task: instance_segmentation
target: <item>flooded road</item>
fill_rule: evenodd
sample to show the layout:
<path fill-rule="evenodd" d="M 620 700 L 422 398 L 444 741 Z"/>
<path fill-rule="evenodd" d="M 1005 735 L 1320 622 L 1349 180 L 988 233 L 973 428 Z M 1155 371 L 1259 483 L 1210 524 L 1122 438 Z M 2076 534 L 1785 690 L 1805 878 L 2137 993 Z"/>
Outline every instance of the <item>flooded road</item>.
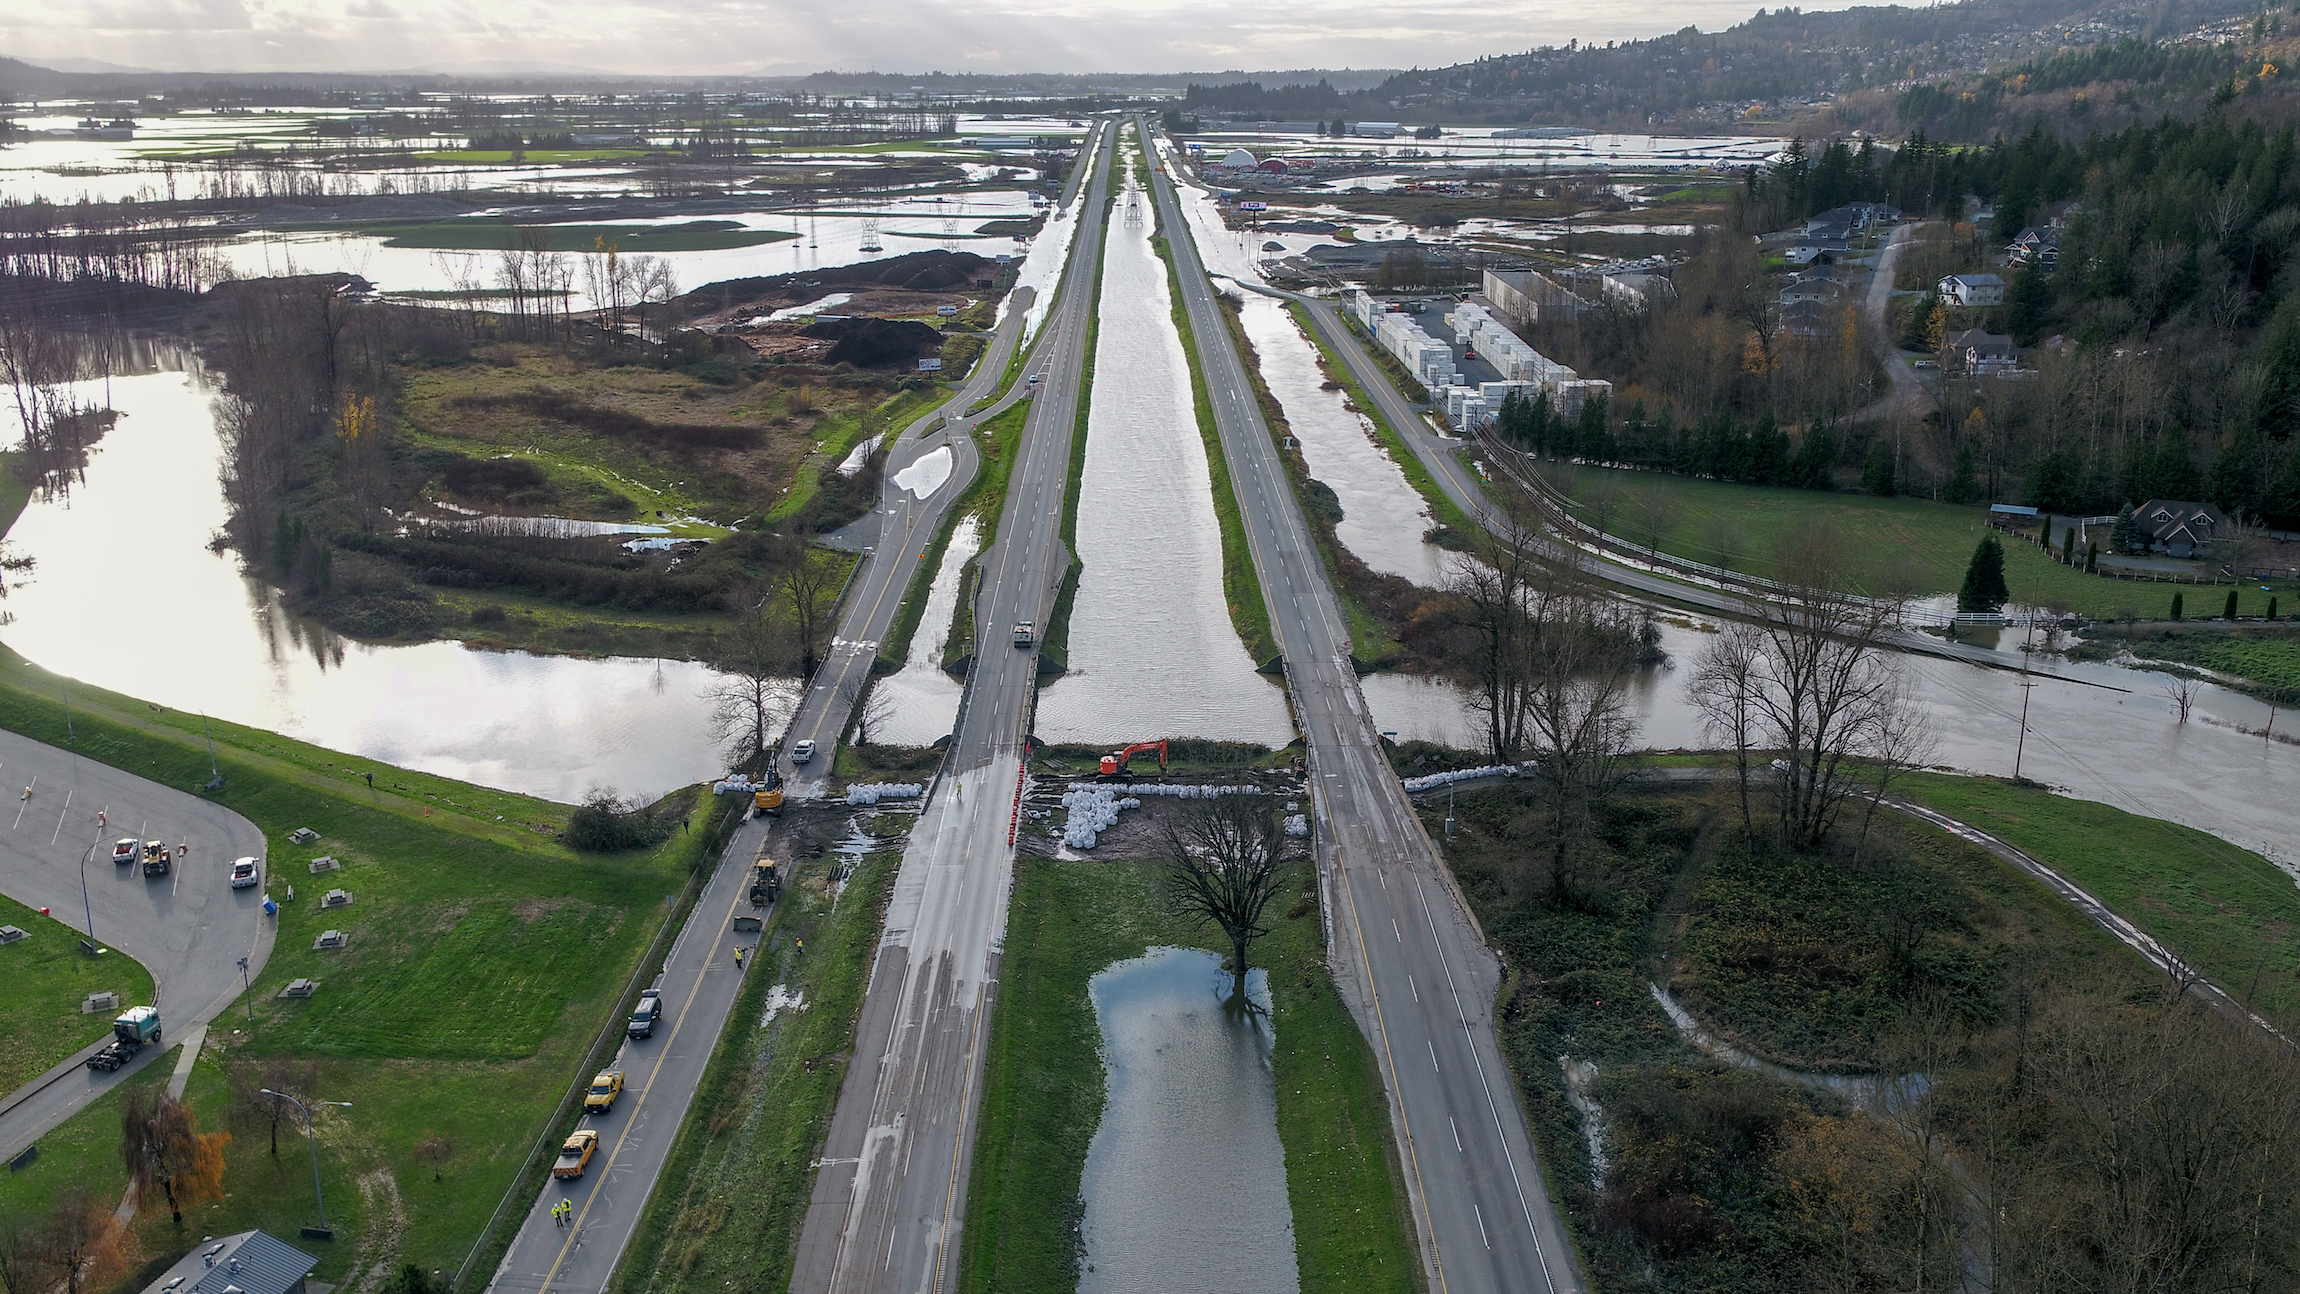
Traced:
<path fill-rule="evenodd" d="M 1216 957 L 1203 951 L 1167 948 L 1103 969 L 1090 983 L 1106 1065 L 1106 1104 L 1088 1153 L 1082 1183 L 1086 1268 L 1077 1286 L 1081 1294 L 1287 1294 L 1299 1287 L 1282 1147 L 1277 1132 L 1266 979 L 1259 969 L 1248 975 L 1248 996 L 1260 1010 L 1249 1013 L 1226 1004 L 1233 982 Z"/>
<path fill-rule="evenodd" d="M 369 758 L 562 801 L 574 801 L 595 785 L 650 795 L 713 777 L 721 767 L 708 733 L 710 670 L 689 662 L 558 657 L 470 650 L 451 642 L 379 647 L 354 643 L 287 613 L 270 587 L 241 575 L 237 556 L 207 547 L 227 517 L 218 476 L 222 455 L 203 374 L 178 368 L 110 379 L 110 401 L 120 416 L 92 453 L 83 480 L 65 496 L 32 502 L 8 534 L 8 550 L 37 560 L 35 570 L 11 580 L 0 641 L 49 670 L 127 695 L 274 731 Z M 88 383 L 89 397 L 101 400 L 103 383 Z"/>
<path fill-rule="evenodd" d="M 1111 742 L 1189 736 L 1286 745 L 1294 733 L 1279 687 L 1256 671 L 1230 620 L 1222 586 L 1223 556 L 1204 443 L 1195 424 L 1187 364 L 1171 318 L 1165 266 L 1150 247 L 1148 222 L 1139 216 L 1115 216 L 1110 224 L 1084 470 L 1077 515 L 1077 551 L 1084 567 L 1069 630 L 1069 673 L 1041 691 L 1036 733 L 1049 741 Z"/>
<path fill-rule="evenodd" d="M 970 515 L 959 520 L 929 589 L 927 603 L 902 668 L 873 685 L 871 710 L 884 709 L 884 716 L 871 724 L 873 743 L 924 746 L 952 733 L 963 685 L 941 668 L 942 651 L 954 620 L 963 569 L 980 548 L 980 520 Z"/>
<path fill-rule="evenodd" d="M 1328 381 L 1312 346 L 1282 302 L 1254 293 L 1242 293 L 1241 324 L 1253 345 L 1264 382 L 1283 409 L 1312 475 L 1333 489 L 1344 513 L 1336 534 L 1344 546 L 1376 572 L 1400 576 L 1426 588 L 1445 584 L 1447 553 L 1421 538 L 1435 523 L 1426 505 L 1386 450 L 1374 440 L 1371 422 L 1349 407 L 1344 391 L 1324 389 Z"/>
<path fill-rule="evenodd" d="M 2259 731 L 2268 721 L 2269 706 L 2241 693 L 2205 685 L 2185 725 L 2161 689 L 2164 676 L 2102 664 L 2052 662 L 2033 679 L 2021 773 L 2074 796 L 2196 828 L 2260 853 L 2300 877 L 2300 848 L 2294 847 L 2294 804 L 2300 804 L 2300 748 L 2240 733 L 2238 725 Z M 2023 681 L 2018 673 L 1921 656 L 1899 655 L 1940 742 L 1933 763 L 1969 773 L 2011 776 L 2020 733 Z M 1670 665 L 1640 672 L 1630 695 L 1641 747 L 1658 750 L 1713 748 L 1686 685 L 1709 633 L 1666 621 L 1661 626 Z M 1376 674 L 1361 681 L 1376 726 L 1408 740 L 1417 738 L 1481 750 L 1483 723 L 1451 683 L 1417 676 Z M 2286 711 L 2277 730 L 2293 721 Z"/>

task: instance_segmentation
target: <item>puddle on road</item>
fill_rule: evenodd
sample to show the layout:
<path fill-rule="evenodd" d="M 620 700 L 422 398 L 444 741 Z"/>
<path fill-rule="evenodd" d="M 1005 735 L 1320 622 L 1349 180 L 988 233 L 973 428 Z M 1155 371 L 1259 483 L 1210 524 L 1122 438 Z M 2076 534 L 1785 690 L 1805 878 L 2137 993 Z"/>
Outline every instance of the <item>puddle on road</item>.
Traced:
<path fill-rule="evenodd" d="M 1372 426 L 1363 415 L 1349 409 L 1344 391 L 1322 389 L 1326 379 L 1313 349 L 1282 302 L 1247 291 L 1242 296 L 1242 324 L 1257 353 L 1263 379 L 1283 409 L 1312 475 L 1333 489 L 1344 513 L 1336 533 L 1343 545 L 1376 572 L 1401 576 L 1423 587 L 1439 587 L 1447 581 L 1448 554 L 1420 538 L 1435 524 L 1428 508 L 1385 448 L 1374 442 Z"/>
<path fill-rule="evenodd" d="M 894 475 L 893 480 L 900 487 L 922 500 L 931 496 L 949 480 L 954 470 L 954 452 L 947 444 L 931 450 Z"/>
<path fill-rule="evenodd" d="M 962 570 L 981 545 L 979 519 L 970 515 L 959 520 L 930 587 L 927 604 L 901 670 L 878 681 L 873 688 L 872 710 L 884 708 L 884 717 L 873 724 L 872 740 L 880 744 L 927 745 L 952 731 L 963 685 L 940 668 L 943 646 L 953 624 Z"/>
<path fill-rule="evenodd" d="M 1252 1015 L 1226 1007 L 1232 981 L 1214 955 L 1198 950 L 1163 948 L 1104 969 L 1089 984 L 1101 1032 L 1107 1077 L 1105 1110 L 1089 1149 L 1082 1184 L 1087 1269 L 1078 1283 L 1079 1294 L 1228 1294 L 1281 1294 L 1299 1289 L 1292 1224 L 1276 1118 L 1266 978 L 1258 969 L 1248 975 L 1248 996 L 1261 1009 Z"/>
<path fill-rule="evenodd" d="M 1187 364 L 1171 318 L 1165 267 L 1150 248 L 1147 211 L 1138 223 L 1118 217 L 1110 224 L 1085 464 L 1077 517 L 1078 555 L 1085 564 L 1069 630 L 1069 673 L 1041 693 L 1036 732 L 1049 741 L 1112 742 L 1187 735 L 1284 746 L 1294 735 L 1279 688 L 1255 670 L 1231 623 L 1222 587 L 1222 543 L 1213 510 L 1206 449 L 1195 425 Z"/>

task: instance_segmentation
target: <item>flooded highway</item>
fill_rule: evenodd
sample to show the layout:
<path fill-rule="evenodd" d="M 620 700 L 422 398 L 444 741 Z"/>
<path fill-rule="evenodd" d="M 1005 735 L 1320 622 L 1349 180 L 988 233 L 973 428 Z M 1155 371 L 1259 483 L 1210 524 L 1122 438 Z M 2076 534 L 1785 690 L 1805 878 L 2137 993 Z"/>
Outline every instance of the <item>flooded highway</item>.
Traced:
<path fill-rule="evenodd" d="M 950 542 L 929 588 L 926 606 L 901 669 L 873 684 L 869 709 L 884 712 L 868 724 L 874 744 L 927 745 L 951 733 L 962 691 L 962 683 L 941 668 L 942 650 L 955 618 L 960 583 L 965 565 L 979 550 L 981 542 L 979 519 L 968 515 L 955 524 Z"/>
<path fill-rule="evenodd" d="M 1040 693 L 1036 733 L 1048 741 L 1113 742 L 1186 735 L 1285 746 L 1294 734 L 1279 687 L 1256 671 L 1231 622 L 1222 587 L 1223 558 L 1204 443 L 1194 422 L 1188 368 L 1171 317 L 1165 266 L 1150 246 L 1146 201 L 1128 217 L 1128 189 L 1111 218 L 1077 527 L 1077 554 L 1084 566 L 1069 631 L 1069 672 Z"/>

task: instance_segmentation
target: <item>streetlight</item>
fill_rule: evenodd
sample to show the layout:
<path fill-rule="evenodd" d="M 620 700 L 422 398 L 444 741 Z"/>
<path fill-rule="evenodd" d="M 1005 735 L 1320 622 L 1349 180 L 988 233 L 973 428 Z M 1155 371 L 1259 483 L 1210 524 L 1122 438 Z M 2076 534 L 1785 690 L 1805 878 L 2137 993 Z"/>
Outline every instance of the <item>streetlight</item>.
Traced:
<path fill-rule="evenodd" d="M 92 915 L 92 903 L 89 892 L 86 874 L 87 866 L 95 848 L 103 841 L 100 833 L 86 849 L 80 862 L 80 877 L 82 881 L 84 908 L 88 936 L 85 945 L 86 950 L 91 957 L 98 955 L 98 946 L 93 932 Z"/>
<path fill-rule="evenodd" d="M 243 988 L 247 1001 L 248 1020 L 252 1023 L 252 983 L 248 956 L 243 956 L 238 959 L 238 968 L 243 971 Z"/>
<path fill-rule="evenodd" d="M 332 1238 L 332 1233 L 326 1224 L 322 1189 L 316 1150 L 316 1138 L 313 1132 L 311 1110 L 300 1100 L 291 1095 L 266 1088 L 260 1090 L 263 1095 L 289 1100 L 304 1116 L 307 1128 L 307 1141 L 310 1145 L 313 1165 L 315 1192 L 319 1216 L 319 1226 L 315 1229 L 307 1228 L 304 1234 L 313 1235 L 316 1230 L 316 1238 Z M 351 1102 L 315 1101 L 314 1104 L 351 1108 Z"/>

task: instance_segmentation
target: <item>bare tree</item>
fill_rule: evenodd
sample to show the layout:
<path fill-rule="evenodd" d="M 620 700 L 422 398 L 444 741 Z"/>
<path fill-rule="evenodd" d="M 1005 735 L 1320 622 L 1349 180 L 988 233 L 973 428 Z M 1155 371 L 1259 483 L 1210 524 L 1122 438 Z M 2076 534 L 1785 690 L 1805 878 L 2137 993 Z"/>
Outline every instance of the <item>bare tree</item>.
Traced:
<path fill-rule="evenodd" d="M 0 1211 L 0 1292 L 7 1294 L 44 1294 L 54 1283 L 43 1249 L 40 1227 L 24 1216 L 12 1211 Z"/>
<path fill-rule="evenodd" d="M 442 1180 L 442 1168 L 453 1153 L 453 1148 L 448 1138 L 439 1132 L 427 1132 L 412 1148 L 416 1158 L 430 1165 L 434 1170 L 435 1181 Z"/>
<path fill-rule="evenodd" d="M 1755 838 L 1751 790 L 1751 760 L 1758 738 L 1757 690 L 1764 650 L 1764 636 L 1756 625 L 1744 622 L 1729 622 L 1709 641 L 1698 658 L 1688 686 L 1711 739 L 1724 741 L 1733 755 L 1744 843 L 1753 847 Z"/>
<path fill-rule="evenodd" d="M 790 714 L 794 696 L 789 677 L 790 660 L 787 645 L 771 619 L 773 588 L 756 586 L 735 596 L 738 619 L 727 640 L 727 650 L 718 658 L 719 676 L 705 694 L 711 705 L 712 731 L 733 767 L 746 767 L 762 761 Z"/>
<path fill-rule="evenodd" d="M 1632 771 L 1627 755 L 1636 731 L 1626 705 L 1629 669 L 1641 645 L 1636 613 L 1566 575 L 1548 583 L 1527 605 L 1527 684 L 1522 692 L 1531 747 L 1531 777 L 1543 806 L 1550 843 L 1552 897 L 1561 904 L 1571 896 L 1573 858 L 1587 839 L 1595 816 Z"/>
<path fill-rule="evenodd" d="M 2202 686 L 2198 679 L 2183 674 L 2175 674 L 2163 685 L 2161 690 L 2173 704 L 2177 713 L 2179 723 L 2184 724 L 2189 721 L 2194 704 L 2201 691 Z"/>
<path fill-rule="evenodd" d="M 1933 761 L 1939 740 L 1926 712 L 1914 697 L 1904 676 L 1893 673 L 1875 699 L 1875 711 L 1868 735 L 1866 757 L 1873 774 L 1854 847 L 1854 863 L 1859 864 L 1877 807 L 1889 794 L 1891 785 L 1903 775 Z"/>
<path fill-rule="evenodd" d="M 1230 943 L 1234 999 L 1244 999 L 1250 942 L 1268 932 L 1263 915 L 1280 888 L 1280 867 L 1286 846 L 1281 817 L 1253 797 L 1235 795 L 1188 803 L 1165 830 L 1168 857 L 1165 886 L 1169 902 L 1179 914 L 1219 928 Z"/>
<path fill-rule="evenodd" d="M 40 1230 L 37 1246 L 45 1267 L 62 1277 L 64 1294 L 79 1294 L 88 1287 L 104 1288 L 123 1265 L 122 1230 L 111 1206 L 85 1186 L 73 1186 L 55 1204 Z"/>
<path fill-rule="evenodd" d="M 274 1093 L 292 1090 L 310 1090 L 317 1084 L 319 1068 L 316 1060 L 282 1055 L 260 1060 L 234 1059 L 226 1063 L 226 1076 L 233 1102 L 228 1119 L 234 1124 L 267 1132 L 271 1155 L 278 1156 L 281 1124 L 294 1122 L 294 1105 Z"/>
<path fill-rule="evenodd" d="M 857 707 L 855 745 L 866 746 L 874 744 L 874 736 L 883 735 L 884 728 L 893 718 L 894 707 L 892 698 L 878 687 L 876 678 L 866 681 L 864 692 Z"/>
<path fill-rule="evenodd" d="M 810 545 L 810 536 L 803 530 L 797 530 L 790 540 L 789 554 L 775 580 L 775 608 L 780 614 L 787 616 L 797 639 L 801 661 L 801 679 L 811 678 L 818 663 L 817 647 L 820 636 L 829 624 L 840 590 L 835 564 L 818 559 Z"/>

